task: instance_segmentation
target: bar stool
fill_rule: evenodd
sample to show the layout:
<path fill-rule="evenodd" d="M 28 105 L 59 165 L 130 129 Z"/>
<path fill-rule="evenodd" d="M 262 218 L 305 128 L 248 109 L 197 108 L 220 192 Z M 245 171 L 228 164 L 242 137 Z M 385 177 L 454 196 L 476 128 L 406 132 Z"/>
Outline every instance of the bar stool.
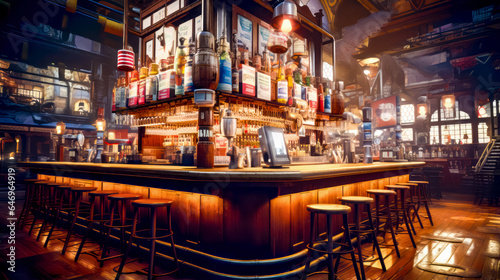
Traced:
<path fill-rule="evenodd" d="M 86 241 L 92 231 L 95 222 L 99 223 L 100 229 L 100 240 L 103 241 L 103 236 L 104 232 L 103 227 L 103 223 L 110 219 L 110 214 L 105 212 L 105 207 L 107 203 L 107 197 L 110 195 L 116 194 L 119 192 L 112 190 L 102 190 L 96 191 L 89 192 L 90 202 L 90 214 L 85 219 L 87 222 L 87 228 L 75 257 L 75 262 L 77 262 Z M 99 210 L 99 213 L 95 213 L 96 204 L 96 200 L 97 196 L 99 198 L 99 202 L 97 206 Z M 103 242 L 99 243 L 102 247 Z"/>
<path fill-rule="evenodd" d="M 410 187 L 410 192 L 409 199 L 407 199 L 408 218 L 412 221 L 413 221 L 416 217 L 418 221 L 421 228 L 423 229 L 424 227 L 419 214 L 417 206 L 418 202 L 418 194 L 417 196 L 418 190 L 418 184 L 412 183 L 406 182 L 408 183 L 396 183 L 396 185 L 399 185 L 406 186 Z M 413 210 L 413 215 L 409 215 L 411 214 L 411 210 Z"/>
<path fill-rule="evenodd" d="M 385 218 L 386 220 L 384 232 L 386 232 L 388 228 L 391 234 L 391 235 L 398 258 L 400 258 L 400 254 L 398 246 L 392 221 L 392 215 L 390 209 L 390 204 L 391 196 L 395 196 L 396 192 L 392 190 L 378 189 L 371 189 L 366 192 L 375 196 L 375 205 L 376 209 L 375 216 L 377 222 L 375 229 L 375 235 L 378 236 L 380 225 L 380 219 Z M 385 206 L 383 209 L 383 213 L 380 209 L 382 205 L 380 203 L 380 198 L 383 197 L 385 202 Z"/>
<path fill-rule="evenodd" d="M 65 242 L 62 251 L 62 255 L 64 255 L 66 251 L 77 220 L 79 213 L 80 215 L 80 210 L 82 202 L 82 197 L 83 193 L 88 193 L 97 190 L 97 188 L 93 187 L 75 187 L 70 189 L 70 191 L 73 195 L 75 199 L 75 210 L 70 212 L 73 213 L 73 218 L 69 228 Z"/>
<path fill-rule="evenodd" d="M 32 209 L 34 207 L 33 204 L 38 203 L 39 203 L 39 201 L 35 191 L 35 182 L 39 182 L 43 180 L 37 179 L 25 179 L 24 181 L 26 189 L 25 190 L 25 198 L 22 210 L 19 216 L 18 221 L 17 228 L 20 229 L 24 227 Z"/>
<path fill-rule="evenodd" d="M 132 219 L 127 219 L 127 202 L 132 201 L 142 198 L 142 196 L 137 194 L 113 194 L 108 196 L 110 203 L 110 211 L 109 220 L 103 225 L 108 228 L 108 229 L 103 246 L 101 256 L 97 259 L 100 263 L 100 267 L 103 267 L 104 261 L 123 256 L 126 247 L 125 232 L 126 228 L 132 228 Z M 120 243 L 121 241 L 121 254 L 111 255 L 110 257 L 108 250 L 109 239 L 111 235 L 112 228 L 117 228 L 121 230 Z M 115 208 L 119 212 L 118 214 L 120 218 L 118 221 L 119 223 L 115 224 Z M 128 220 L 130 223 L 126 224 Z"/>
<path fill-rule="evenodd" d="M 374 201 L 372 197 L 356 196 L 344 196 L 337 199 L 342 202 L 342 204 L 354 204 L 354 225 L 349 225 L 350 232 L 356 234 L 357 240 L 358 254 L 360 262 L 360 267 L 362 279 L 365 279 L 365 275 L 363 262 L 363 258 L 361 244 L 361 236 L 366 235 L 370 235 L 373 241 L 374 247 L 377 251 L 381 265 L 383 271 L 386 271 L 385 262 L 378 243 L 377 239 L 375 235 L 375 230 L 371 213 L 370 204 Z M 361 207 L 366 206 L 365 208 L 368 215 L 368 225 L 362 225 L 361 220 L 362 209 Z"/>
<path fill-rule="evenodd" d="M 164 199 L 137 199 L 132 202 L 134 209 L 134 219 L 132 223 L 132 230 L 127 248 L 121 262 L 115 279 L 119 279 L 128 256 L 134 238 L 147 240 L 151 241 L 149 265 L 149 269 L 147 273 L 143 270 L 135 271 L 138 273 L 147 274 L 149 279 L 156 277 L 169 275 L 178 271 L 179 269 L 179 265 L 175 248 L 171 223 L 171 215 L 170 211 L 173 201 Z M 173 256 L 176 267 L 175 269 L 166 273 L 158 274 L 154 274 L 154 261 L 156 250 L 155 251 L 156 240 L 165 238 L 170 237 L 170 241 L 173 251 Z M 142 230 L 137 230 L 137 224 L 139 209 L 141 208 L 146 208 L 151 211 L 150 228 Z M 167 210 L 168 229 L 157 229 L 156 223 L 157 213 L 157 209 L 164 206 Z M 150 236 L 141 236 L 137 234 L 144 231 L 150 231 Z M 161 236 L 157 236 L 157 231 L 162 232 L 166 232 L 167 234 Z"/>
<path fill-rule="evenodd" d="M 45 203 L 46 205 L 47 201 L 45 198 L 45 186 L 51 182 L 45 181 L 38 181 L 34 183 L 34 190 L 35 194 L 38 198 L 37 202 L 38 202 L 34 208 L 32 208 L 34 216 L 30 228 L 27 235 L 31 235 L 32 232 L 36 223 L 40 218 L 40 216 L 44 215 Z M 42 222 L 38 228 L 40 229 L 43 224 L 43 220 Z"/>
<path fill-rule="evenodd" d="M 408 183 L 418 184 L 418 201 L 417 212 L 420 207 L 420 204 L 423 204 L 426 209 L 431 226 L 434 226 L 431 213 L 429 207 L 428 208 L 428 203 L 430 200 L 430 196 L 428 192 L 429 181 L 409 181 Z"/>
<path fill-rule="evenodd" d="M 64 220 L 60 215 L 62 211 L 66 211 L 68 214 L 68 218 L 70 212 L 75 210 L 75 208 L 71 206 L 70 191 L 74 186 L 70 185 L 64 185 L 62 184 L 55 187 L 57 200 L 57 206 L 53 215 L 53 222 L 51 227 L 47 235 L 44 245 L 44 247 L 47 247 L 49 243 L 54 230 L 57 226 L 60 220 Z M 69 221 L 69 217 L 67 220 Z"/>
<path fill-rule="evenodd" d="M 40 238 L 45 230 L 45 228 L 50 220 L 51 220 L 51 216 L 57 207 L 58 206 L 56 194 L 56 187 L 60 185 L 60 183 L 50 182 L 43 185 L 42 188 L 43 194 L 41 198 L 43 202 L 44 214 L 43 222 L 39 230 L 36 241 L 37 240 L 38 242 Z"/>
<path fill-rule="evenodd" d="M 411 221 L 409 221 L 408 211 L 405 202 L 405 197 L 406 191 L 410 189 L 410 187 L 401 185 L 387 185 L 386 188 L 392 190 L 396 192 L 394 203 L 394 209 L 396 216 L 396 231 L 399 227 L 399 218 L 401 215 L 405 224 L 407 232 L 414 248 L 417 248 L 413 237 L 412 230 L 416 236 L 416 232 Z M 398 203 L 400 204 L 398 207 Z"/>
<path fill-rule="evenodd" d="M 347 214 L 352 210 L 349 206 L 338 204 L 313 204 L 307 205 L 307 209 L 310 213 L 311 222 L 310 231 L 310 241 L 307 247 L 308 251 L 306 259 L 306 264 L 301 279 L 303 280 L 307 278 L 311 260 L 310 260 L 312 251 L 328 255 L 327 262 L 328 260 L 328 271 L 329 279 L 335 279 L 336 274 L 340 261 L 340 256 L 343 254 L 350 254 L 357 279 L 361 279 L 358 269 L 354 252 L 354 248 L 351 241 L 351 237 Z M 315 214 L 325 214 L 327 219 L 327 251 L 314 248 L 315 238 L 315 233 L 314 229 L 315 225 Z M 333 242 L 332 238 L 333 236 L 331 226 L 333 215 L 342 215 L 343 219 L 343 231 L 344 229 L 343 239 L 346 243 Z M 341 246 L 339 252 L 333 252 L 333 243 Z M 337 258 L 334 268 L 333 264 L 333 258 L 334 254 Z M 325 272 L 315 272 L 309 275 L 324 273 Z"/>

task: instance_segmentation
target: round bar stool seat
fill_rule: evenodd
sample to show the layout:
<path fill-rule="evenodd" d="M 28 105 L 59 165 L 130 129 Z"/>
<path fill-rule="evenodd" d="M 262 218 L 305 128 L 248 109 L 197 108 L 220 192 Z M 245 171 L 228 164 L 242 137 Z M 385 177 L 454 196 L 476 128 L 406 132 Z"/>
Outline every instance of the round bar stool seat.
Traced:
<path fill-rule="evenodd" d="M 374 200 L 374 199 L 370 197 L 358 196 L 342 196 L 344 197 L 339 197 L 338 200 L 342 202 L 349 203 L 365 204 L 369 204 L 373 202 Z"/>
<path fill-rule="evenodd" d="M 132 205 L 142 207 L 161 207 L 170 205 L 174 202 L 172 200 L 160 199 L 137 199 L 132 202 Z"/>
<path fill-rule="evenodd" d="M 427 181 L 408 181 L 408 183 L 419 184 L 429 184 L 429 182 Z"/>
<path fill-rule="evenodd" d="M 134 194 L 113 194 L 108 197 L 108 198 L 118 200 L 131 200 L 138 199 L 142 198 L 142 195 Z"/>
<path fill-rule="evenodd" d="M 311 212 L 312 213 L 333 214 L 346 214 L 350 212 L 351 210 L 352 209 L 348 206 L 339 204 L 310 204 L 312 205 L 307 205 L 307 210 Z"/>
<path fill-rule="evenodd" d="M 72 186 L 71 191 L 79 193 L 82 193 L 95 191 L 98 189 L 95 187 L 73 187 Z"/>
<path fill-rule="evenodd" d="M 118 194 L 118 191 L 112 190 L 100 190 L 96 191 L 93 191 L 89 193 L 89 195 L 94 196 L 106 196 L 116 194 Z"/>
<path fill-rule="evenodd" d="M 418 186 L 418 184 L 416 183 L 406 182 L 404 183 L 396 183 L 396 185 L 409 186 Z"/>
<path fill-rule="evenodd" d="M 367 190 L 367 193 L 371 194 L 387 196 L 394 195 L 396 195 L 396 192 L 392 190 L 378 189 L 369 189 L 371 190 Z"/>
<path fill-rule="evenodd" d="M 387 190 L 388 189 L 392 189 L 396 190 L 401 189 L 410 189 L 410 187 L 406 185 L 386 185 Z"/>

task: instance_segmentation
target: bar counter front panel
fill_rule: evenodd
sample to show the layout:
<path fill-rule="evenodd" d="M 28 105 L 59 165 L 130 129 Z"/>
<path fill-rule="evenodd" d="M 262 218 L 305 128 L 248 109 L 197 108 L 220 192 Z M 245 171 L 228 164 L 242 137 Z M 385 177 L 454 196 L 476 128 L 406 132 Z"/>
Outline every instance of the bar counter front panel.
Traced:
<path fill-rule="evenodd" d="M 187 249 L 180 253 L 182 260 L 209 269 L 216 266 L 210 262 L 215 260 L 219 263 L 221 272 L 230 274 L 241 273 L 241 265 L 245 265 L 247 260 L 266 260 L 265 262 L 253 261 L 252 273 L 283 273 L 272 268 L 273 260 L 289 259 L 295 265 L 301 263 L 309 237 L 310 216 L 306 209 L 307 204 L 322 203 L 339 203 L 338 196 L 357 195 L 368 196 L 366 189 L 383 189 L 386 185 L 409 181 L 410 169 L 423 167 L 425 162 L 357 164 L 334 164 L 291 166 L 285 169 L 253 168 L 230 170 L 226 168 L 200 169 L 193 167 L 151 165 L 105 164 L 61 162 L 25 162 L 20 166 L 28 168 L 41 179 L 69 184 L 93 186 L 103 190 L 116 190 L 121 193 L 141 194 L 145 198 L 160 198 L 173 200 L 172 217 L 176 243 Z M 317 234 L 326 239 L 326 220 L 323 216 L 319 220 Z M 333 222 L 335 233 L 341 233 L 341 219 Z M 147 222 L 147 213 L 142 212 L 139 219 Z"/>

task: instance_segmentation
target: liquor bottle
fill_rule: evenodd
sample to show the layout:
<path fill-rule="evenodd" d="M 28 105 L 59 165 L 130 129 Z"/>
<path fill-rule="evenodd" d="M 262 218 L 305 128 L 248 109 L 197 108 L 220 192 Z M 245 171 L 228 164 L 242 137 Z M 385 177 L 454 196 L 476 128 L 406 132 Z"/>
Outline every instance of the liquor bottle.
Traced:
<path fill-rule="evenodd" d="M 302 94 L 302 86 L 303 88 L 302 77 L 300 71 L 294 71 L 293 74 L 294 78 L 293 91 L 293 98 L 306 100 L 305 99 L 305 96 L 303 99 Z"/>
<path fill-rule="evenodd" d="M 328 86 L 328 88 L 326 88 L 324 100 L 324 112 L 327 113 L 332 113 L 331 101 L 332 97 L 331 92 L 331 86 Z"/>
<path fill-rule="evenodd" d="M 131 72 L 130 81 L 131 79 L 131 81 L 129 85 L 128 105 L 128 107 L 133 107 L 137 105 L 138 99 L 137 101 L 138 89 L 138 74 L 137 70 L 135 70 Z"/>
<path fill-rule="evenodd" d="M 264 73 L 269 74 L 270 74 L 271 71 L 269 70 L 271 69 L 270 64 L 270 60 L 267 49 L 265 49 L 263 53 L 262 60 L 262 69 L 261 69 Z"/>
<path fill-rule="evenodd" d="M 161 59 L 160 62 L 160 72 L 158 75 L 158 100 L 168 99 L 170 96 L 170 72 L 172 71 L 168 71 L 168 61 L 165 59 Z"/>
<path fill-rule="evenodd" d="M 318 109 L 316 109 L 320 112 L 324 112 L 324 93 L 323 82 L 322 84 L 320 79 L 320 82 L 318 84 L 318 90 L 317 88 L 318 94 Z"/>
<path fill-rule="evenodd" d="M 232 93 L 232 86 L 231 59 L 228 44 L 224 35 L 222 35 L 220 39 L 218 52 L 219 64 L 219 83 L 216 90 L 226 93 Z"/>
<path fill-rule="evenodd" d="M 186 51 L 186 46 L 184 45 L 185 39 L 186 38 L 182 37 L 179 40 L 180 43 L 177 49 L 174 65 L 175 77 L 175 95 L 178 96 L 184 95 L 184 80 L 185 66 L 187 62 L 187 57 L 188 53 Z"/>
<path fill-rule="evenodd" d="M 442 158 L 443 156 L 442 150 L 441 147 L 439 147 L 437 155 L 438 158 Z"/>
<path fill-rule="evenodd" d="M 115 84 L 113 89 L 112 92 L 112 111 L 115 111 L 116 109 L 116 98 L 117 92 L 119 89 L 120 79 L 122 78 L 119 78 Z"/>
<path fill-rule="evenodd" d="M 192 69 L 193 57 L 196 52 L 196 48 L 194 43 L 190 38 L 189 51 L 187 62 L 185 67 L 184 82 L 184 91 L 186 95 L 188 95 L 193 94 L 195 89 L 194 86 L 193 82 Z"/>
<path fill-rule="evenodd" d="M 138 105 L 146 104 L 145 103 L 146 83 L 146 79 L 148 76 L 148 68 L 146 67 L 141 67 L 140 69 L 138 87 Z"/>
<path fill-rule="evenodd" d="M 318 105 L 318 96 L 317 89 L 312 85 L 310 76 L 308 76 L 307 75 L 306 80 L 307 98 L 309 103 L 309 107 L 314 110 L 317 111 Z"/>
<path fill-rule="evenodd" d="M 156 102 L 158 99 L 158 71 L 159 65 L 155 63 L 151 63 L 150 68 L 149 76 L 146 79 L 146 103 Z"/>
<path fill-rule="evenodd" d="M 127 101 L 128 91 L 129 93 L 128 87 L 126 83 L 126 79 L 125 76 L 121 76 L 119 80 L 119 86 L 116 97 L 116 109 L 119 110 L 125 109 L 127 105 Z"/>
<path fill-rule="evenodd" d="M 233 46 L 234 48 L 232 54 L 232 93 L 234 94 L 238 94 L 239 92 L 239 78 L 238 61 L 238 57 L 237 38 L 237 33 L 233 34 Z"/>
<path fill-rule="evenodd" d="M 278 102 L 279 103 L 286 104 L 289 98 L 289 93 L 288 95 L 289 89 L 289 84 L 288 82 L 283 75 L 279 71 L 276 81 L 277 103 Z"/>

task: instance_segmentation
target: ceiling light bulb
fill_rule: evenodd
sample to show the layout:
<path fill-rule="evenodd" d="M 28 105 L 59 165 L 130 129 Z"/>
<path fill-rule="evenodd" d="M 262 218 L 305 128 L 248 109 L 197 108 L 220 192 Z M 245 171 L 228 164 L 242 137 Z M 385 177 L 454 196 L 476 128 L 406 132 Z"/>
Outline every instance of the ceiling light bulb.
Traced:
<path fill-rule="evenodd" d="M 365 68 L 364 73 L 365 75 L 369 75 L 370 74 L 370 70 L 366 69 Z"/>
<path fill-rule="evenodd" d="M 292 27 L 291 23 L 289 19 L 284 19 L 281 26 L 281 31 L 287 33 L 288 33 L 292 31 Z"/>

